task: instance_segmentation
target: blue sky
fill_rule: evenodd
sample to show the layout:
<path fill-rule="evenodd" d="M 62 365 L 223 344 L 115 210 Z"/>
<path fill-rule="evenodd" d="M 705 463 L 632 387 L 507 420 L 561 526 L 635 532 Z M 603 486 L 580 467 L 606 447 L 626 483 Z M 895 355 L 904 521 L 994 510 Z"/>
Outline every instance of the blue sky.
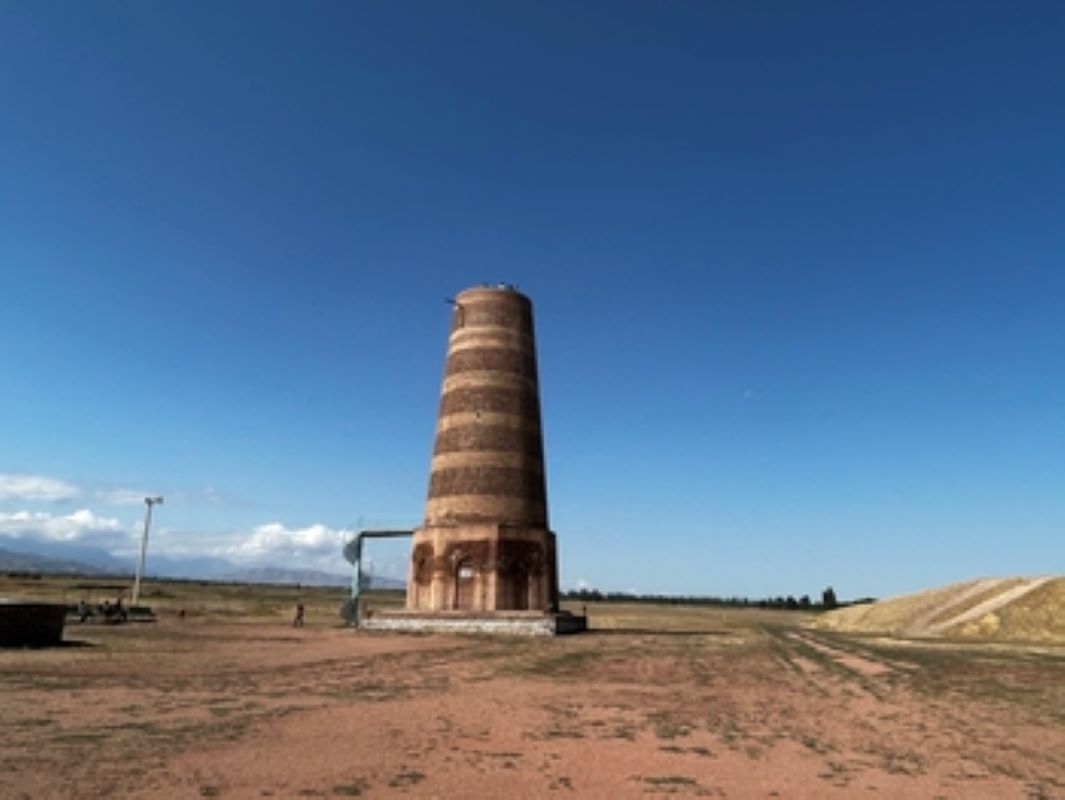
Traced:
<path fill-rule="evenodd" d="M 551 522 L 560 537 L 562 585 L 702 594 L 814 594 L 830 583 L 841 596 L 888 595 L 979 575 L 1065 572 L 1065 6 L 1059 3 L 375 3 L 0 3 L 0 541 L 40 536 L 133 551 L 145 492 L 165 494 L 152 552 L 203 552 L 243 561 L 299 564 L 343 571 L 337 543 L 361 522 L 415 524 L 422 515 L 448 323 L 446 296 L 477 282 L 514 282 L 536 303 Z"/>

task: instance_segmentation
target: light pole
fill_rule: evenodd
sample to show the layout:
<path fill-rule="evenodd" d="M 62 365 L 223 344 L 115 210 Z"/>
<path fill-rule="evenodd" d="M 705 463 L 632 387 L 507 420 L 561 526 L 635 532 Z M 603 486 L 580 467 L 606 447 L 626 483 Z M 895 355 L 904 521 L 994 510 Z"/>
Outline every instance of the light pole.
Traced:
<path fill-rule="evenodd" d="M 163 496 L 145 497 L 146 508 L 146 512 L 143 531 L 140 546 L 140 551 L 139 558 L 132 595 L 131 606 L 137 606 L 139 601 L 140 587 L 144 569 L 146 552 L 153 505 L 163 504 Z"/>

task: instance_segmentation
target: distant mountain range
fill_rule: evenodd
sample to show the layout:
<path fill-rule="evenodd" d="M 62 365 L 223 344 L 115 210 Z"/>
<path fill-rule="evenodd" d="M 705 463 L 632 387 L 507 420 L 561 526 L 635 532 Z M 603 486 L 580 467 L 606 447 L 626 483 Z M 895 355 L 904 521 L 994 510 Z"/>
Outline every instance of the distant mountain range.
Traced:
<path fill-rule="evenodd" d="M 33 573 L 93 575 L 133 575 L 135 566 L 132 562 L 117 558 L 101 549 L 64 543 L 19 539 L 5 542 L 6 547 L 0 547 L 0 572 L 28 572 Z M 163 555 L 150 555 L 147 572 L 149 577 L 197 579 L 250 583 L 295 584 L 314 586 L 349 586 L 352 575 L 317 570 L 284 568 L 269 566 L 241 567 L 225 559 L 209 557 L 174 558 Z M 386 577 L 368 576 L 370 587 L 377 589 L 400 589 L 405 585 L 403 581 Z M 18 550 L 10 549 L 13 544 Z"/>
<path fill-rule="evenodd" d="M 34 571 L 79 572 L 86 574 L 120 574 L 133 572 L 133 564 L 114 557 L 104 549 L 72 543 L 48 541 L 32 539 L 10 539 L 2 538 L 0 542 L 0 548 L 7 557 L 17 559 L 30 559 L 22 562 L 32 566 L 22 568 Z M 68 563 L 72 569 L 63 569 L 48 562 Z M 41 565 L 35 568 L 31 565 L 34 558 L 42 560 Z M 7 569 L 18 569 L 15 567 L 3 567 Z"/>
<path fill-rule="evenodd" d="M 267 566 L 238 569 L 225 575 L 219 576 L 219 580 L 244 583 L 275 584 L 297 584 L 313 586 L 336 586 L 351 585 L 351 575 L 333 574 L 318 570 L 284 568 Z"/>
<path fill-rule="evenodd" d="M 238 582 L 269 584 L 298 584 L 312 586 L 351 586 L 351 574 L 343 575 L 308 569 L 291 569 L 265 566 L 245 568 L 219 577 L 218 580 Z M 403 581 L 386 577 L 363 575 L 365 588 L 382 589 L 401 589 L 406 586 Z"/>
<path fill-rule="evenodd" d="M 78 560 L 54 558 L 36 554 L 16 552 L 0 547 L 0 571 L 7 572 L 18 572 L 62 574 L 96 575 L 107 574 L 111 571 Z"/>
<path fill-rule="evenodd" d="M 18 557 L 22 567 L 5 567 L 0 560 L 0 569 L 14 570 L 19 569 L 43 572 L 76 572 L 84 574 L 134 574 L 135 561 L 116 557 L 100 548 L 70 543 L 22 538 L 3 540 L 3 551 L 11 557 Z M 209 579 L 239 568 L 232 563 L 224 559 L 209 557 L 176 558 L 160 554 L 149 554 L 147 569 L 149 575 L 161 577 L 175 577 Z M 66 562 L 69 568 L 61 568 L 51 562 Z M 36 567 L 33 558 L 42 559 Z"/>

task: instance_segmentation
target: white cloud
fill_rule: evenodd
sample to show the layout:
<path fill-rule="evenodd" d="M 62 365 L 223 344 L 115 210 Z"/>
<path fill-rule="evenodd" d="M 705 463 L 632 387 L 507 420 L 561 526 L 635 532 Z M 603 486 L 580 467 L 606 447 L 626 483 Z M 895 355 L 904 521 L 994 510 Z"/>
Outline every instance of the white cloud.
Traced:
<path fill-rule="evenodd" d="M 143 506 L 145 497 L 164 495 L 169 501 L 188 506 L 238 506 L 247 504 L 225 494 L 212 486 L 188 490 L 173 489 L 166 491 L 157 487 L 150 490 L 111 485 L 93 481 L 82 487 L 54 477 L 28 473 L 0 473 L 0 501 L 39 502 L 61 502 L 79 499 L 91 499 L 107 506 Z"/>
<path fill-rule="evenodd" d="M 214 505 L 223 505 L 227 503 L 227 498 L 213 486 L 207 486 L 202 491 L 202 497 L 206 503 Z"/>
<path fill-rule="evenodd" d="M 300 527 L 290 527 L 275 521 L 236 530 L 221 531 L 198 527 L 172 528 L 162 518 L 153 525 L 149 547 L 149 562 L 153 555 L 177 558 L 218 557 L 243 565 L 264 565 L 319 569 L 335 573 L 344 573 L 350 568 L 341 556 L 343 545 L 355 534 L 353 530 L 318 523 Z M 121 559 L 135 556 L 142 525 L 141 515 L 125 519 L 87 508 L 82 508 L 67 514 L 28 509 L 0 512 L 0 545 L 18 549 L 17 540 L 64 543 L 100 548 Z M 405 576 L 409 553 L 396 544 L 396 551 L 375 543 L 374 550 L 364 553 L 364 572 L 400 578 Z M 108 494 L 108 501 L 120 506 L 123 501 L 143 503 L 143 493 L 117 489 L 112 496 L 108 490 L 88 490 L 93 497 L 100 498 Z"/>
<path fill-rule="evenodd" d="M 80 509 L 68 515 L 55 515 L 45 512 L 18 511 L 14 512 L 0 512 L 0 535 L 12 537 L 24 537 L 62 541 L 74 541 L 89 538 L 97 539 L 102 536 L 112 539 L 117 534 L 125 538 L 131 531 L 116 519 L 97 515 L 88 509 Z"/>
<path fill-rule="evenodd" d="M 0 473 L 0 501 L 9 500 L 55 502 L 71 500 L 77 498 L 81 493 L 77 487 L 58 479 L 40 475 L 20 473 Z"/>
<path fill-rule="evenodd" d="M 213 507 L 246 508 L 253 504 L 242 498 L 223 492 L 211 485 L 196 489 L 160 489 L 149 491 L 121 490 L 114 490 L 125 493 L 129 492 L 130 497 L 137 496 L 137 504 L 143 504 L 144 497 L 156 495 L 163 495 L 167 504 L 194 507 Z M 118 494 L 115 498 L 121 498 L 123 494 Z"/>
<path fill-rule="evenodd" d="M 260 559 L 271 557 L 285 556 L 299 559 L 311 556 L 338 556 L 345 541 L 352 535 L 351 531 L 340 529 L 333 529 L 321 524 L 315 524 L 301 528 L 289 528 L 278 522 L 270 522 L 256 527 L 241 541 L 223 548 L 223 553 L 231 557 Z"/>
<path fill-rule="evenodd" d="M 102 502 L 109 505 L 126 506 L 138 506 L 144 504 L 144 498 L 150 496 L 154 496 L 153 493 L 131 489 L 119 488 L 120 489 L 96 490 L 96 497 Z"/>
<path fill-rule="evenodd" d="M 211 554 L 240 563 L 317 569 L 334 573 L 345 573 L 351 568 L 342 556 L 343 545 L 354 536 L 356 531 L 316 524 L 300 528 L 290 528 L 279 522 L 271 522 L 257 526 L 243 535 L 229 534 L 240 538 L 229 543 L 211 548 Z M 405 579 L 409 558 L 409 542 L 391 544 L 375 542 L 363 551 L 363 573 L 396 579 Z"/>

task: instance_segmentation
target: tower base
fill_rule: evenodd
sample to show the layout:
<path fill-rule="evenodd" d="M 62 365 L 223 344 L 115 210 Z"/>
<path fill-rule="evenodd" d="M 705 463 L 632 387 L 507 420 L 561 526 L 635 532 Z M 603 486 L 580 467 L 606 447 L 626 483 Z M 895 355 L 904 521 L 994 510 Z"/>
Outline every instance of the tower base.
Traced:
<path fill-rule="evenodd" d="M 358 626 L 363 629 L 398 632 L 466 633 L 541 636 L 563 635 L 587 631 L 587 617 L 574 615 L 567 612 L 511 611 L 440 611 L 428 612 L 416 609 L 370 609 Z"/>
<path fill-rule="evenodd" d="M 556 535 L 545 528 L 490 522 L 468 522 L 424 526 L 414 532 L 406 605 L 407 611 L 427 613 L 459 612 L 470 615 L 501 612 L 532 612 L 538 615 L 554 613 L 558 609 Z"/>

